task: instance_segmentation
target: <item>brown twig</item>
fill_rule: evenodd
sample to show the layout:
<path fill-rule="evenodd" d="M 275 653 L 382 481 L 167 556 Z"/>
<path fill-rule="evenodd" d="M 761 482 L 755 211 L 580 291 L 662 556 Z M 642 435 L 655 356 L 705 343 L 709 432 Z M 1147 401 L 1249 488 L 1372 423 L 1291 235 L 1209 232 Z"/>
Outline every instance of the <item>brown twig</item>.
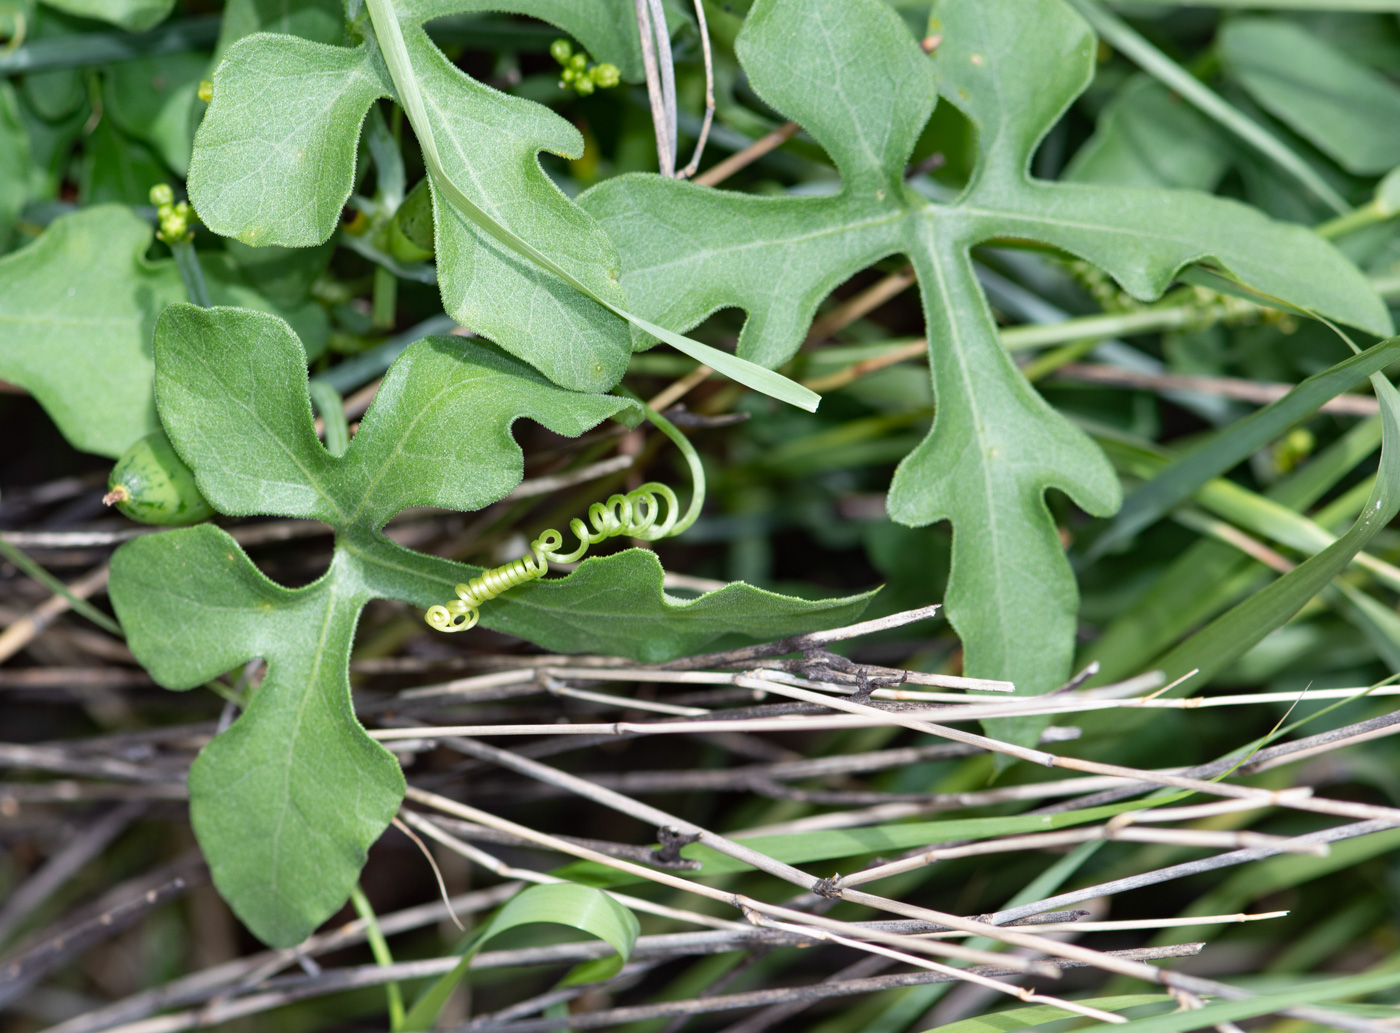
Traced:
<path fill-rule="evenodd" d="M 1277 401 L 1297 388 L 1294 384 L 1265 382 L 1238 378 L 1140 372 L 1102 364 L 1070 363 L 1056 369 L 1054 377 L 1079 382 L 1140 389 L 1157 392 L 1179 390 L 1195 391 L 1265 406 Z M 1319 411 L 1353 416 L 1371 416 L 1379 413 L 1379 404 L 1374 397 L 1345 394 L 1330 399 L 1319 407 Z"/>
<path fill-rule="evenodd" d="M 750 164 L 794 137 L 801 129 L 795 122 L 788 122 L 755 141 L 748 146 L 713 166 L 705 172 L 695 176 L 693 182 L 706 186 L 714 186 L 746 167 Z"/>
<path fill-rule="evenodd" d="M 24 648 L 59 616 L 72 608 L 69 598 L 60 594 L 55 594 L 0 633 L 0 663 L 8 659 Z M 106 587 L 110 571 L 108 564 L 104 563 L 66 587 L 73 597 L 86 600 Z M 7 535 L 14 545 L 14 535 Z"/>
<path fill-rule="evenodd" d="M 898 295 L 914 283 L 917 278 L 912 265 L 906 264 L 903 268 L 883 278 L 840 304 L 830 312 L 814 321 L 807 334 L 804 345 L 810 345 L 826 339 Z"/>

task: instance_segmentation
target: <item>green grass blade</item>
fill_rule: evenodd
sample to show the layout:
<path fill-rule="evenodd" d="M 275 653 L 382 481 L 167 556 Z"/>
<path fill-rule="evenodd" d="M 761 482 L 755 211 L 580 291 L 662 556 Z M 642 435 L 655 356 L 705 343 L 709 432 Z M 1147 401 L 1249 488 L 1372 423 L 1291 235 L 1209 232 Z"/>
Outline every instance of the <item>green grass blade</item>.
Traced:
<path fill-rule="evenodd" d="M 376 963 L 383 968 L 393 965 L 393 957 L 377 921 L 377 917 L 368 899 L 358 884 L 351 891 L 351 902 L 360 919 L 365 923 L 366 939 Z M 391 1029 L 396 1033 L 403 1028 L 404 1006 L 401 988 L 397 982 L 390 982 L 385 985 Z"/>
<path fill-rule="evenodd" d="M 66 599 L 74 611 L 108 632 L 122 638 L 123 632 L 119 624 L 85 600 L 74 595 L 68 587 L 12 544 L 0 537 L 0 553 L 28 576 L 56 594 Z"/>
<path fill-rule="evenodd" d="M 607 942 L 616 951 L 616 955 L 580 966 L 564 979 L 564 984 L 606 980 L 616 974 L 626 962 L 639 932 L 639 923 L 631 911 L 600 890 L 571 883 L 554 883 L 530 886 L 505 904 L 478 934 L 471 939 L 460 963 L 435 983 L 415 1002 L 401 1028 L 408 1031 L 430 1030 L 455 986 L 465 974 L 475 953 L 494 936 L 509 929 L 528 924 L 556 924 L 578 929 Z"/>
<path fill-rule="evenodd" d="M 1400 357 L 1400 336 L 1380 343 L 1309 378 L 1283 398 L 1235 424 L 1183 457 L 1179 462 L 1129 495 L 1117 516 L 1085 554 L 1086 563 L 1103 554 L 1152 523 L 1200 489 L 1207 481 L 1229 470 L 1329 400 Z"/>
<path fill-rule="evenodd" d="M 1053 1005 L 1036 1005 L 963 1020 L 939 1026 L 924 1033 L 1009 1033 L 1072 1017 L 1074 1013 Z M 1085 1000 L 1077 1002 L 1103 1011 L 1116 1012 L 1132 1007 L 1173 1001 L 1168 994 L 1136 994 Z"/>
<path fill-rule="evenodd" d="M 1237 109 L 1181 67 L 1122 20 L 1093 0 L 1068 0 L 1102 37 L 1152 76 L 1231 132 L 1255 148 L 1340 215 L 1349 211 L 1352 207 L 1305 161 L 1266 129 Z"/>
<path fill-rule="evenodd" d="M 1159 664 L 1170 681 L 1195 668 L 1201 672 L 1201 679 L 1191 682 L 1197 686 L 1243 654 L 1272 631 L 1281 626 L 1349 564 L 1354 556 L 1400 511 L 1400 393 L 1378 373 L 1371 378 L 1381 409 L 1383 443 L 1376 484 L 1358 520 L 1341 538 L 1259 592 L 1245 600 L 1173 650 Z"/>
<path fill-rule="evenodd" d="M 1222 1023 L 1255 1017 L 1298 1005 L 1313 1005 L 1342 998 L 1374 993 L 1400 984 L 1400 970 L 1391 968 L 1385 971 L 1374 971 L 1357 976 L 1317 981 L 1283 993 L 1265 994 L 1240 1000 L 1216 1001 L 1201 1009 L 1175 1012 L 1110 1026 L 1102 1025 L 1085 1028 L 1111 1029 L 1125 1033 L 1170 1033 L 1215 1027 Z"/>
<path fill-rule="evenodd" d="M 553 260 L 493 218 L 455 185 L 444 169 L 396 16 L 387 0 L 368 0 L 368 8 L 393 84 L 421 146 L 425 162 L 438 187 L 459 210 L 500 244 L 548 271 L 625 320 L 741 384 L 808 411 L 815 411 L 821 399 L 816 393 L 775 372 L 660 327 L 607 301 Z"/>

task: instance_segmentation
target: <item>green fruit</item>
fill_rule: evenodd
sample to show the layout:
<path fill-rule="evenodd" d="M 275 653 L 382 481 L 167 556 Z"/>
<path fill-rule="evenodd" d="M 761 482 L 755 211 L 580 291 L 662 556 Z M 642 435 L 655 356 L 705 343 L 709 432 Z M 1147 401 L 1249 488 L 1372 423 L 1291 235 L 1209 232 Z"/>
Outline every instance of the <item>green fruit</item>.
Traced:
<path fill-rule="evenodd" d="M 215 513 L 197 488 L 194 474 L 175 452 L 169 440 L 162 431 L 157 430 L 136 442 L 120 457 L 109 476 L 109 491 L 103 502 L 115 506 L 125 515 L 139 522 L 160 525 L 189 525 L 208 519 Z"/>
<path fill-rule="evenodd" d="M 408 263 L 421 262 L 432 258 L 434 251 L 434 228 L 431 196 L 426 178 L 418 183 L 407 195 L 389 224 L 387 238 L 387 250 L 397 260 Z"/>

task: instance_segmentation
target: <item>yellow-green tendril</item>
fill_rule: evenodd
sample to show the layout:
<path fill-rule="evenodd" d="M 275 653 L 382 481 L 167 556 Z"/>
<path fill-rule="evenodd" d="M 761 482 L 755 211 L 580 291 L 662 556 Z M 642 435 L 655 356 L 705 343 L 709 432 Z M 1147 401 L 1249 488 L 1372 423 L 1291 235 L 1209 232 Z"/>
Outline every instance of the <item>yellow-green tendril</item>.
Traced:
<path fill-rule="evenodd" d="M 429 625 L 443 632 L 467 631 L 479 622 L 481 606 L 511 588 L 545 576 L 551 563 L 573 563 L 583 558 L 591 546 L 611 537 L 626 536 L 650 542 L 684 532 L 694 523 L 703 504 L 705 488 L 704 473 L 698 455 L 685 437 L 666 419 L 647 407 L 646 416 L 681 449 L 692 476 L 693 491 L 690 505 L 682 516 L 675 491 L 660 482 L 649 482 L 625 494 L 616 494 L 589 507 L 588 520 L 574 517 L 569 526 L 579 545 L 569 553 L 562 552 L 563 536 L 557 529 L 546 530 L 531 544 L 529 554 L 504 565 L 487 570 L 463 584 L 455 585 L 456 599 L 430 608 L 424 616 Z"/>

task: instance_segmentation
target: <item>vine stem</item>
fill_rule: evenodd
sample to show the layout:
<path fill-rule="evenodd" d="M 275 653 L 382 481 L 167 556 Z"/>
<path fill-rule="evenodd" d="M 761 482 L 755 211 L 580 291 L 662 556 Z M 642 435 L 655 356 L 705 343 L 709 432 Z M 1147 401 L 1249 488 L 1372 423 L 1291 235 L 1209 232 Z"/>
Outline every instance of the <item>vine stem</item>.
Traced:
<path fill-rule="evenodd" d="M 188 298 L 191 303 L 204 308 L 210 308 L 212 304 L 205 279 L 192 240 L 177 240 L 169 244 Z"/>

